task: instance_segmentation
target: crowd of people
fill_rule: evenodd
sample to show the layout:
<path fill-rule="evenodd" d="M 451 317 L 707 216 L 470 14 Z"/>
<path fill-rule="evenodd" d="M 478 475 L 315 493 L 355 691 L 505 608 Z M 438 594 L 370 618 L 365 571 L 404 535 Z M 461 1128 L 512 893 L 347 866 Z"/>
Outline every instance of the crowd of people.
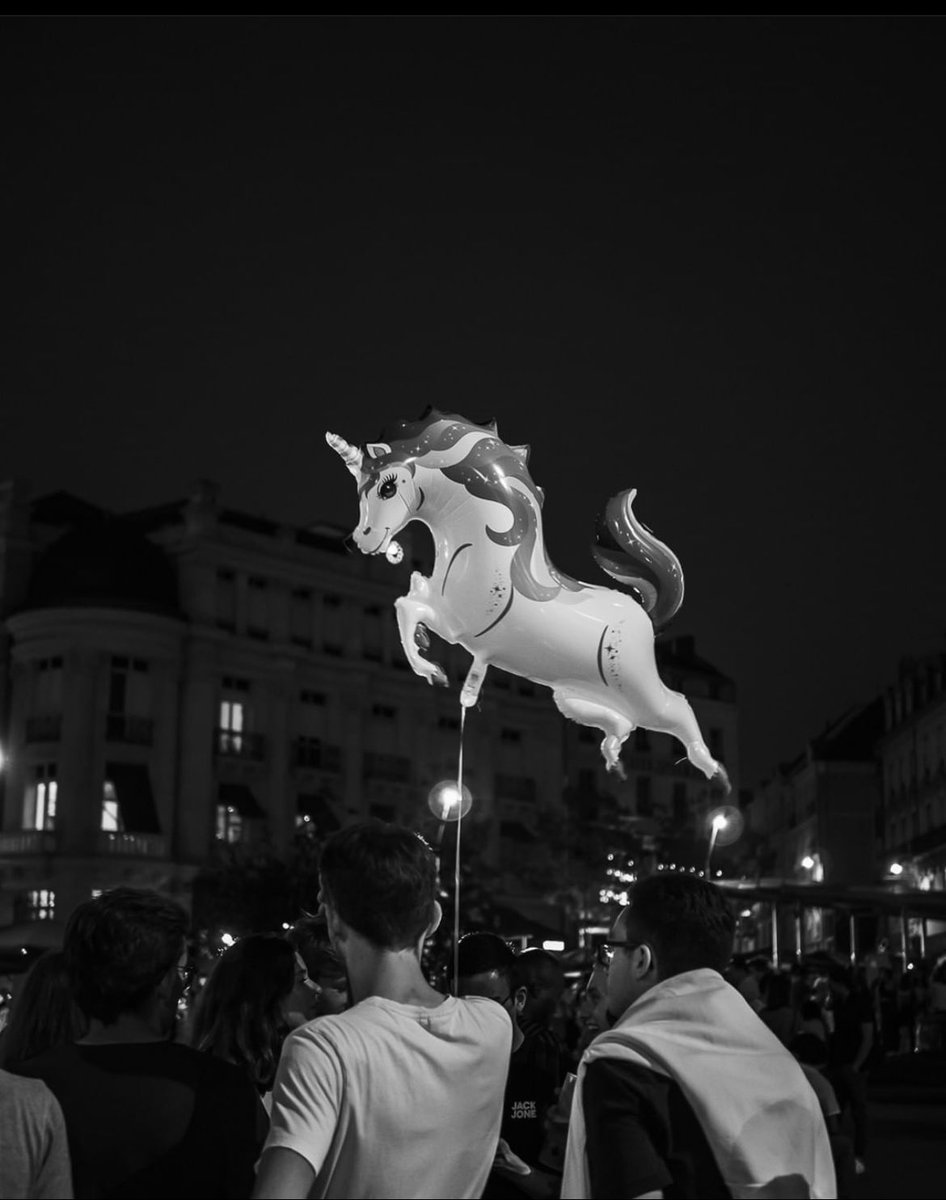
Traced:
<path fill-rule="evenodd" d="M 0 1045 L 0 1197 L 387 1197 L 844 1196 L 868 1152 L 864 1071 L 875 1044 L 875 997 L 835 963 L 830 974 L 774 971 L 764 960 L 734 960 L 732 908 L 719 888 L 690 874 L 668 872 L 637 882 L 589 971 L 570 986 L 558 957 L 538 948 L 516 952 L 495 932 L 470 932 L 459 941 L 454 995 L 433 988 L 423 968 L 423 947 L 440 920 L 436 857 L 421 837 L 397 826 L 368 821 L 339 830 L 323 848 L 318 880 L 318 916 L 304 916 L 287 933 L 249 933 L 221 953 L 205 978 L 195 977 L 185 910 L 157 892 L 117 887 L 79 906 L 68 921 L 63 947 L 38 959 L 18 990 Z M 852 1119 L 852 1140 L 841 1129 L 845 1113 Z"/>

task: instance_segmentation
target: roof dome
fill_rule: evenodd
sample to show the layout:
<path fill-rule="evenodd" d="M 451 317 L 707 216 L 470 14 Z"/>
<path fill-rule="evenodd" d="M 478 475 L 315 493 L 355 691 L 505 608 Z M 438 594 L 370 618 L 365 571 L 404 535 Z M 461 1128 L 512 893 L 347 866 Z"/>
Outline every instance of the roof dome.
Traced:
<path fill-rule="evenodd" d="M 119 517 L 103 517 L 85 522 L 66 532 L 42 554 L 33 572 L 28 601 L 28 608 L 65 607 L 103 607 L 132 609 L 171 615 L 180 615 L 176 571 L 163 551 Z"/>

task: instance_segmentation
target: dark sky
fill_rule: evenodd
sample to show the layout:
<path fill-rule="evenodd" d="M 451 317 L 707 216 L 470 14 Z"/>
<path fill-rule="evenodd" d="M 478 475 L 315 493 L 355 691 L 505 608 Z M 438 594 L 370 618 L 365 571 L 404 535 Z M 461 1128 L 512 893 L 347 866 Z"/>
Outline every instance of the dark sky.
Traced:
<path fill-rule="evenodd" d="M 26 476 L 38 494 L 61 487 L 122 510 L 180 497 L 202 475 L 219 481 L 224 502 L 294 523 L 356 521 L 353 482 L 322 440 L 327 427 L 359 442 L 432 403 L 479 420 L 495 416 L 507 441 L 531 443 L 533 477 L 546 489 L 546 541 L 557 566 L 602 583 L 588 549 L 596 514 L 612 493 L 636 485 L 638 514 L 682 559 L 688 594 L 671 632 L 695 634 L 699 651 L 737 680 L 741 703 L 743 783 L 756 782 L 832 718 L 893 680 L 900 655 L 941 648 L 946 624 L 944 509 L 944 142 L 946 27 L 942 18 L 623 18 L 165 18 L 3 19 L 2 30 L 2 404 L 0 477 Z"/>

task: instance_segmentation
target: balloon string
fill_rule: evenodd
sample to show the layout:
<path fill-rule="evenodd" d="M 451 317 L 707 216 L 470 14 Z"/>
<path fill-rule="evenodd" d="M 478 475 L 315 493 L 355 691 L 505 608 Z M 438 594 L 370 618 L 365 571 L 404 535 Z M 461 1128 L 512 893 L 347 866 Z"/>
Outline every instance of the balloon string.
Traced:
<path fill-rule="evenodd" d="M 454 993 L 459 995 L 459 975 L 458 971 L 459 959 L 460 895 L 460 862 L 461 828 L 463 813 L 463 748 L 466 708 L 461 705 L 460 714 L 460 728 L 457 785 L 458 801 L 454 888 L 454 929 L 453 933 L 454 957 Z"/>

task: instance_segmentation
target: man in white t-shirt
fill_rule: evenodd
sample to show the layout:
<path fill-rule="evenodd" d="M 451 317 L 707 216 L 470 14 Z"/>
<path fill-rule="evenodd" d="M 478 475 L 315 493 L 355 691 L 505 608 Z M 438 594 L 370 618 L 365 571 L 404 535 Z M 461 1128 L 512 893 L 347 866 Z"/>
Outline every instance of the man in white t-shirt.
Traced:
<path fill-rule="evenodd" d="M 347 1011 L 313 1020 L 291 1033 L 284 1046 L 274 1090 L 271 1129 L 261 1160 L 254 1197 L 259 1200 L 302 1197 L 480 1197 L 498 1144 L 513 1025 L 504 1007 L 489 998 L 446 998 L 427 984 L 420 966 L 421 949 L 439 922 L 436 859 L 424 841 L 409 830 L 372 820 L 342 829 L 326 842 L 320 864 L 320 895 L 333 945 L 346 965 L 354 1005 Z"/>

